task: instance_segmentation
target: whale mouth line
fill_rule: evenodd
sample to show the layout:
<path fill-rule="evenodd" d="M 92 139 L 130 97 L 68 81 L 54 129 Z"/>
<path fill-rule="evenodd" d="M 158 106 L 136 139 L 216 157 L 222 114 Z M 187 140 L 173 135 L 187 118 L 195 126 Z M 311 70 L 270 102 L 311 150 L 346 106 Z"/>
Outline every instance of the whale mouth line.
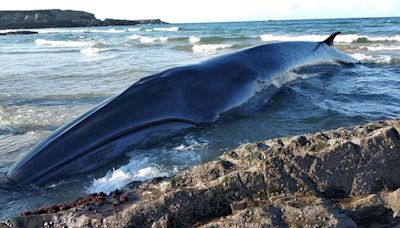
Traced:
<path fill-rule="evenodd" d="M 153 121 L 136 126 L 128 128 L 113 135 L 85 149 L 81 152 L 70 158 L 61 162 L 53 167 L 45 171 L 30 181 L 30 183 L 35 183 L 39 181 L 47 176 L 51 176 L 51 173 L 59 169 L 65 165 L 70 163 L 75 160 L 77 160 L 88 155 L 93 151 L 95 151 L 100 148 L 112 142 L 120 139 L 131 134 L 138 132 L 154 127 L 165 124 L 174 123 L 182 123 L 187 125 L 191 125 L 193 127 L 198 127 L 200 123 L 188 119 L 178 118 L 167 118 L 156 121 Z M 9 181 L 14 182 L 14 180 L 10 178 L 6 177 Z"/>

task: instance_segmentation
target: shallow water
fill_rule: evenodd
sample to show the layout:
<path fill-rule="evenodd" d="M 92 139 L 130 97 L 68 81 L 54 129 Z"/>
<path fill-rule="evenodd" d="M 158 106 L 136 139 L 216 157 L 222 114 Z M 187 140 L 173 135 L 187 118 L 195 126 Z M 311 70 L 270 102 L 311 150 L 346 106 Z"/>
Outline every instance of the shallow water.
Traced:
<path fill-rule="evenodd" d="M 86 193 L 97 191 L 109 191 L 135 180 L 145 180 L 155 176 L 173 175 L 181 170 L 213 159 L 229 148 L 233 148 L 243 143 L 281 136 L 292 135 L 363 123 L 374 120 L 400 117 L 400 18 L 314 20 L 195 24 L 152 25 L 123 27 L 104 27 L 61 29 L 39 29 L 39 34 L 19 36 L 0 36 L 0 172 L 5 173 L 14 162 L 34 145 L 58 127 L 91 108 L 103 100 L 118 94 L 141 78 L 171 67 L 198 62 L 211 56 L 250 46 L 271 42 L 295 40 L 321 41 L 334 32 L 342 30 L 343 34 L 337 37 L 335 46 L 363 61 L 362 65 L 343 69 L 336 72 L 318 73 L 307 79 L 294 82 L 282 89 L 267 106 L 251 115 L 237 117 L 197 129 L 170 140 L 154 148 L 132 151 L 122 160 L 96 172 L 39 188 L 22 189 L 14 191 L 0 189 L 0 219 L 30 208 L 71 199 Z"/>

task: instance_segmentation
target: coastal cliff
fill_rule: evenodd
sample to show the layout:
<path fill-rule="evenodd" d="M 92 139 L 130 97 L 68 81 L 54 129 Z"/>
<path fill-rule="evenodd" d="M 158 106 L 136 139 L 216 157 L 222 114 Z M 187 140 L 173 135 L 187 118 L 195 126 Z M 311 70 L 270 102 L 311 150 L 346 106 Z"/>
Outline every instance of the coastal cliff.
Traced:
<path fill-rule="evenodd" d="M 115 191 L 108 196 L 103 193 L 95 194 L 62 204 L 45 207 L 23 213 L 18 217 L 7 220 L 1 225 L 17 227 L 55 226 L 60 227 L 188 227 L 192 226 L 205 227 L 269 227 L 273 226 L 286 227 L 354 227 L 367 225 L 386 226 L 400 226 L 400 120 L 389 120 L 371 123 L 346 129 L 344 128 L 312 134 L 280 138 L 241 145 L 237 148 L 226 152 L 218 159 L 190 169 L 174 177 L 154 179 L 146 182 L 135 182 L 121 191 Z"/>
<path fill-rule="evenodd" d="M 160 19 L 138 20 L 123 20 L 107 19 L 103 21 L 98 19 L 92 14 L 87 12 L 81 11 L 52 9 L 50 10 L 16 11 L 0 11 L 0 29 L 31 29 L 42 28 L 65 27 L 77 27 L 100 26 L 130 25 L 147 24 L 160 24 L 164 23 Z"/>

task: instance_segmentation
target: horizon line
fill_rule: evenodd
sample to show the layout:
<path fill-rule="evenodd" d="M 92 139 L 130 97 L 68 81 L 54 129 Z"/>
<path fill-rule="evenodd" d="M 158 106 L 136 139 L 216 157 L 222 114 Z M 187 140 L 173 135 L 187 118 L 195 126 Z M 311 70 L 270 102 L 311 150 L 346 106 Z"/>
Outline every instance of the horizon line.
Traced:
<path fill-rule="evenodd" d="M 103 19 L 104 18 L 98 18 L 95 13 L 90 12 L 88 11 L 76 9 L 72 9 L 68 8 L 69 9 L 55 8 L 50 8 L 46 9 L 38 9 L 16 10 L 0 10 L 0 12 L 5 11 L 31 11 L 50 10 L 54 10 L 75 11 L 79 11 L 88 13 L 93 14 L 96 18 L 97 19 L 103 20 L 107 19 L 128 20 L 151 20 L 158 19 L 164 22 L 171 24 L 185 24 L 208 23 L 228 23 L 251 22 L 274 21 L 285 21 L 308 20 L 324 20 L 351 19 L 368 19 L 391 18 L 400 18 L 400 15 L 396 16 L 390 15 L 392 16 L 373 16 L 367 17 L 369 16 L 351 17 L 337 17 L 315 18 L 299 18 L 277 19 L 245 19 L 241 20 L 241 19 L 229 21 L 221 20 L 223 21 L 204 21 L 182 22 L 173 22 L 165 21 L 161 18 L 142 18 L 138 19 L 116 18 L 107 17 Z"/>

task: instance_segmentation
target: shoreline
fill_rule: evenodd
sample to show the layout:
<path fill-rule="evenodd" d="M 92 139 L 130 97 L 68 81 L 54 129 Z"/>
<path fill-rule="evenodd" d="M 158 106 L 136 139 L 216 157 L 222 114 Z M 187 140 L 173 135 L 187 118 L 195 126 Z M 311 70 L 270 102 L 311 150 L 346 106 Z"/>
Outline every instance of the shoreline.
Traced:
<path fill-rule="evenodd" d="M 36 226 L 71 226 L 106 227 L 143 226 L 147 227 L 186 226 L 217 227 L 268 225 L 273 226 L 302 226 L 306 227 L 325 226 L 340 226 L 353 227 L 370 224 L 395 226 L 400 224 L 400 119 L 373 122 L 363 125 L 296 136 L 292 136 L 245 144 L 226 152 L 217 159 L 192 168 L 170 178 L 156 178 L 148 181 L 132 183 L 120 191 L 115 191 L 108 195 L 102 193 L 89 195 L 70 202 L 35 209 L 3 222 L 0 227 L 12 224 L 13 227 Z"/>

